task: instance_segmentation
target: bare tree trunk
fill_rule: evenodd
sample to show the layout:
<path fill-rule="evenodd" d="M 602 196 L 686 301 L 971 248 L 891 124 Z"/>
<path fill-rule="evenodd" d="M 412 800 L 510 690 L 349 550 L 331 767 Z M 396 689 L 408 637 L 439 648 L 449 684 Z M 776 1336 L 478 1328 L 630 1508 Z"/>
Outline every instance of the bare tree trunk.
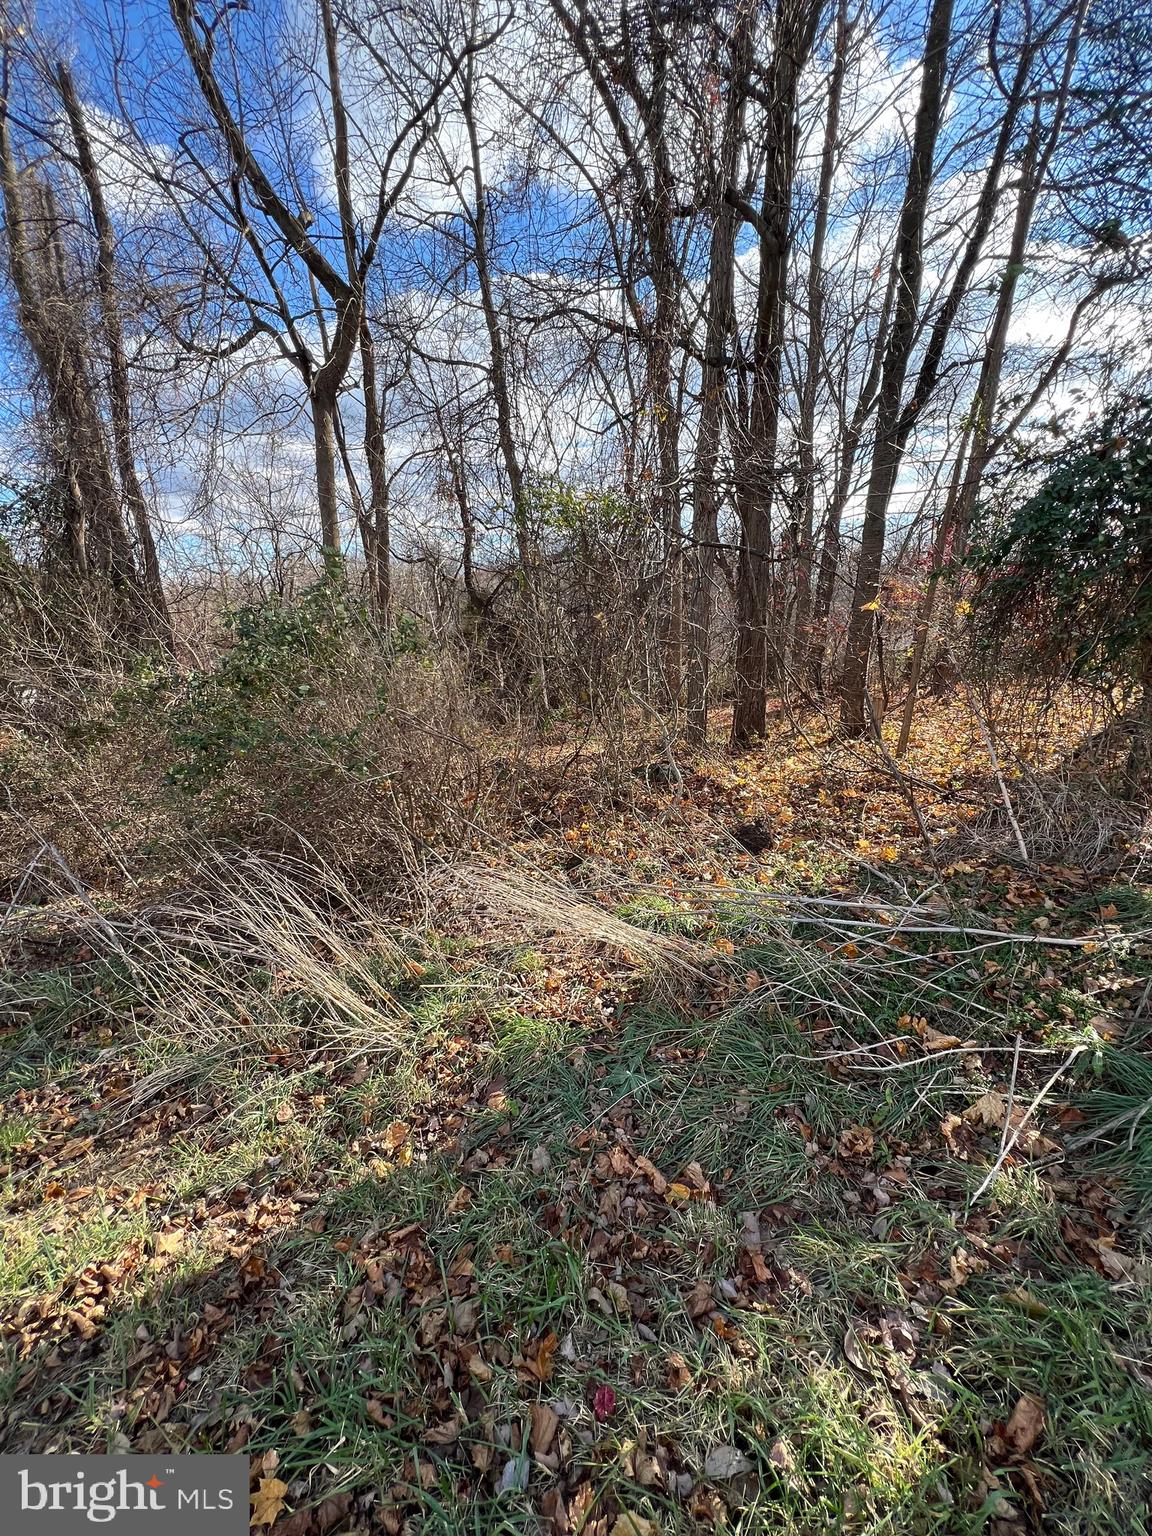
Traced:
<path fill-rule="evenodd" d="M 65 533 L 67 551 L 79 575 L 97 571 L 130 596 L 134 623 L 142 609 L 139 581 L 124 522 L 96 392 L 82 335 L 83 309 L 78 303 L 76 275 L 70 268 L 60 237 L 61 222 L 51 187 L 28 172 L 18 172 L 11 142 L 6 77 L 0 95 L 0 189 L 4 205 L 10 272 L 17 297 L 19 321 L 47 390 L 50 433 L 59 475 L 70 491 Z M 29 227 L 35 230 L 35 240 L 28 239 Z"/>
<path fill-rule="evenodd" d="M 648 345 L 649 390 L 655 421 L 658 478 L 656 508 L 661 534 L 664 571 L 661 631 L 665 689 L 669 706 L 674 709 L 680 696 L 683 663 L 682 552 L 679 477 L 679 420 L 673 395 L 673 349 L 676 330 L 680 278 L 674 240 L 676 190 L 667 137 L 669 43 L 655 12 L 649 12 L 648 27 L 652 60 L 652 79 L 650 91 L 635 93 L 645 126 L 652 163 L 651 193 L 645 240 L 648 250 L 654 296 L 653 320 Z"/>
<path fill-rule="evenodd" d="M 960 498 L 970 432 L 966 427 L 959 447 L 944 509 L 938 521 L 931 559 L 932 563 L 925 592 L 915 624 L 907 697 L 895 757 L 902 757 L 907 748 L 928 639 L 933 618 L 938 588 Z"/>
<path fill-rule="evenodd" d="M 808 657 L 813 637 L 811 631 L 813 548 L 816 469 L 815 421 L 818 390 L 823 367 L 825 340 L 825 278 L 823 263 L 837 150 L 841 101 L 852 28 L 847 11 L 847 0 L 838 0 L 834 61 L 830 79 L 807 284 L 808 320 L 805 368 L 798 422 L 798 449 L 801 510 L 795 540 L 796 580 L 793 656 Z M 839 526 L 830 544 L 834 572 Z"/>
<path fill-rule="evenodd" d="M 875 408 L 896 289 L 896 272 L 893 266 L 889 273 L 874 340 L 871 348 L 868 372 L 862 385 L 840 447 L 840 461 L 834 492 L 826 512 L 811 626 L 813 637 L 807 660 L 809 683 L 821 691 L 826 685 L 826 661 L 829 623 L 833 605 L 841 555 L 842 520 L 855 476 L 856 462 L 865 427 Z"/>
<path fill-rule="evenodd" d="M 897 282 L 892 325 L 888 340 L 877 402 L 876 436 L 867 491 L 859 559 L 847 637 L 841 722 L 850 735 L 861 735 L 867 726 L 867 678 L 883 560 L 888 508 L 901 457 L 898 435 L 902 391 L 915 339 L 923 266 L 922 245 L 937 137 L 943 113 L 945 79 L 950 40 L 953 0 L 933 0 L 928 25 L 920 94 L 906 190 L 899 223 L 893 259 Z"/>
<path fill-rule="evenodd" d="M 822 0 L 778 0 L 772 62 L 765 88 L 767 101 L 767 159 L 760 210 L 754 221 L 759 237 L 759 282 L 753 352 L 753 386 L 750 418 L 738 450 L 745 466 L 737 496 L 741 533 L 738 562 L 735 697 L 731 737 L 734 748 L 746 747 L 764 735 L 771 659 L 779 668 L 779 635 L 773 637 L 774 655 L 770 655 L 772 564 L 772 511 L 781 407 L 781 385 L 792 201 L 798 138 L 797 103 L 800 74 L 813 45 Z"/>
<path fill-rule="evenodd" d="M 694 479 L 692 583 L 687 606 L 686 737 L 692 745 L 701 745 L 707 738 L 711 635 L 718 536 L 719 502 L 717 476 L 723 431 L 728 370 L 726 354 L 734 326 L 734 275 L 737 210 L 730 193 L 735 181 L 744 131 L 747 80 L 752 56 L 753 25 L 751 8 L 743 9 L 730 44 L 729 82 L 719 164 L 715 180 L 709 260 L 709 288 Z"/>
<path fill-rule="evenodd" d="M 490 258 L 487 196 L 475 109 L 475 84 L 473 63 L 469 60 L 464 70 L 461 104 L 468 136 L 473 187 L 474 205 L 470 216 L 473 238 L 472 253 L 489 347 L 489 378 L 497 422 L 497 439 L 508 484 L 521 576 L 530 597 L 536 590 L 535 560 L 525 498 L 525 478 L 516 443 L 514 414 L 503 329 L 493 282 Z"/>
<path fill-rule="evenodd" d="M 371 532 L 371 551 L 366 550 L 372 605 L 379 620 L 386 623 L 389 615 L 391 591 L 391 550 L 389 493 L 383 415 L 378 391 L 374 343 L 365 318 L 360 330 L 360 349 L 365 420 L 364 429 L 364 448 L 369 478 L 369 504 L 366 515 Z"/>
<path fill-rule="evenodd" d="M 341 543 L 337 465 L 336 420 L 337 401 L 335 396 L 330 390 L 318 390 L 314 388 L 311 401 L 317 497 L 323 558 L 326 569 L 333 574 L 341 559 Z"/>
<path fill-rule="evenodd" d="M 928 583 L 915 629 L 908 691 L 896 753 L 899 758 L 907 750 L 943 565 L 950 548 L 955 555 L 964 541 L 974 503 L 992 456 L 992 437 L 1005 350 L 1019 278 L 1024 269 L 1032 223 L 1042 184 L 1062 131 L 1086 4 L 1083 0 L 1074 17 L 1066 53 L 1062 80 L 1043 149 L 1040 143 L 1040 101 L 1036 99 L 1020 168 L 1017 200 L 1006 267 L 1000 283 L 989 340 L 981 366 L 971 416 L 971 430 L 965 432 L 958 452 L 955 476 L 937 532 Z M 1022 97 L 1026 76 L 1017 74 L 1014 108 Z"/>
<path fill-rule="evenodd" d="M 130 386 L 116 280 L 115 239 L 81 106 L 69 68 L 62 61 L 57 68 L 57 81 L 74 142 L 78 168 L 83 181 L 97 238 L 96 274 L 103 332 L 108 352 L 110 412 L 114 450 L 122 492 L 131 515 L 140 554 L 142 591 L 149 607 L 157 639 L 170 653 L 174 647 L 173 632 L 147 503 L 137 474 L 132 430 Z"/>

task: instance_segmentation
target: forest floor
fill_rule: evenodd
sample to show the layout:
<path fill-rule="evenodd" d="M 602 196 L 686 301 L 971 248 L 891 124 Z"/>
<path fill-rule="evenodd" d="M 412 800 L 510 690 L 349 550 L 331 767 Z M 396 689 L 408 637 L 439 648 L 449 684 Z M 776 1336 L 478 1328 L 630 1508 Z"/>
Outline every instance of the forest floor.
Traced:
<path fill-rule="evenodd" d="M 274 864 L 242 859 L 192 894 L 139 897 L 70 888 L 21 896 L 7 919 L 0 1153 L 4 1228 L 0 1440 L 10 1450 L 239 1450 L 253 1456 L 253 1524 L 283 1536 L 349 1531 L 667 1536 L 682 1532 L 1137 1533 L 1152 1530 L 1152 1281 L 1145 1205 L 1152 1197 L 1152 1066 L 1144 1052 L 1152 977 L 1152 876 L 1137 819 L 1050 772 L 1060 747 L 997 759 L 1029 859 L 1022 860 L 979 724 L 958 705 L 927 716 L 900 777 L 887 753 L 781 727 L 765 750 L 694 761 L 680 783 L 641 785 L 614 810 L 573 779 L 533 805 L 533 835 L 431 876 L 403 922 L 339 895 L 304 912 Z M 772 846 L 752 855 L 729 832 L 751 819 Z"/>

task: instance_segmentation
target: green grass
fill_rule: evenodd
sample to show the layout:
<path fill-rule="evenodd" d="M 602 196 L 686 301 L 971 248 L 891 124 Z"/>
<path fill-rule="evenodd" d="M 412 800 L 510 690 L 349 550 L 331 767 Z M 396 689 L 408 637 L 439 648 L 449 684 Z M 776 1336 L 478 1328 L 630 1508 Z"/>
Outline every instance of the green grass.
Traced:
<path fill-rule="evenodd" d="M 808 1030 L 751 1000 L 705 1018 L 640 1007 L 601 1035 L 531 1007 L 513 988 L 492 1007 L 502 974 L 535 975 L 523 958 L 464 978 L 433 972 L 405 998 L 418 1020 L 420 1049 L 400 1061 L 224 1062 L 186 1090 L 213 1109 L 191 1128 L 135 1147 L 131 1123 L 93 1092 L 91 1031 L 104 1028 L 103 1006 L 76 992 L 29 1021 L 29 1050 L 8 1070 L 7 1090 L 73 1081 L 93 1161 L 9 1189 L 1 1286 L 8 1302 L 63 1296 L 76 1273 L 136 1245 L 148 1256 L 163 1221 L 188 1221 L 188 1244 L 169 1265 L 142 1266 L 110 1297 L 99 1340 L 81 1349 L 10 1339 L 0 1362 L 0 1398 L 12 1442 L 76 1449 L 158 1445 L 220 1451 L 244 1424 L 252 1453 L 275 1450 L 298 1505 L 344 1490 L 392 1491 L 420 1533 L 538 1533 L 541 1497 L 561 1487 L 555 1469 L 535 1462 L 526 1488 L 496 1489 L 537 1403 L 559 1404 L 565 1497 L 586 1484 L 610 1516 L 627 1509 L 672 1536 L 712 1527 L 743 1536 L 860 1532 L 875 1536 L 979 1536 L 1006 1514 L 1062 1536 L 1141 1534 L 1152 1487 L 1152 1312 L 1140 1283 L 1111 1287 L 1068 1253 L 1048 1171 L 1023 1162 L 1005 1168 L 974 1220 L 964 1207 L 995 1146 L 963 1163 L 950 1156 L 939 1125 L 995 1081 L 957 1055 L 875 1075 L 830 1070 Z M 1044 1398 L 1048 1423 L 1029 1459 L 1033 1485 L 997 1447 L 996 1431 L 1024 1392 Z M 647 1158 L 672 1182 L 698 1164 L 710 1196 L 658 1197 L 641 1179 L 603 1173 L 613 1149 Z M 915 976 L 876 997 L 871 1026 L 885 1033 L 918 996 Z M 1110 1052 L 1099 1092 L 1139 1097 L 1143 1067 Z M 24 1108 L 0 1118 L 0 1150 L 53 1131 Z M 759 1217 L 769 1283 L 749 1283 L 746 1213 Z M 246 1216 L 305 1187 L 315 1196 L 262 1230 Z M 839 1137 L 853 1126 L 872 1131 L 871 1158 L 838 1162 Z M 889 1205 L 871 1206 L 868 1181 L 901 1158 Z M 463 1017 L 472 1018 L 476 1053 L 456 1058 L 444 1046 Z M 57 1177 L 92 1192 L 78 1201 L 30 1198 Z M 552 1373 L 541 1382 L 524 1363 L 552 1338 Z M 136 1181 L 157 1187 L 143 1208 L 129 1209 L 122 1192 Z M 779 954 L 760 944 L 737 962 L 766 972 Z M 955 1008 L 980 989 L 956 962 Z M 110 1201 L 100 1158 L 115 1153 L 119 1194 Z M 597 1420 L 592 1397 L 603 1386 L 616 1393 L 613 1411 Z M 715 1469 L 718 1447 L 743 1459 L 734 1478 Z M 459 1421 L 458 1437 L 438 1444 L 428 1429 Z M 699 1284 L 711 1287 L 711 1306 L 692 1316 Z M 394 1146 L 386 1133 L 399 1120 L 410 1132 Z"/>
<path fill-rule="evenodd" d="M 1132 1197 L 1145 1212 L 1152 1207 L 1152 1059 L 1133 1045 L 1103 1048 L 1096 1073 L 1084 1083 L 1078 1103 L 1086 1116 L 1084 1135 L 1091 1136 L 1095 1164 L 1104 1173 L 1118 1174 Z"/>

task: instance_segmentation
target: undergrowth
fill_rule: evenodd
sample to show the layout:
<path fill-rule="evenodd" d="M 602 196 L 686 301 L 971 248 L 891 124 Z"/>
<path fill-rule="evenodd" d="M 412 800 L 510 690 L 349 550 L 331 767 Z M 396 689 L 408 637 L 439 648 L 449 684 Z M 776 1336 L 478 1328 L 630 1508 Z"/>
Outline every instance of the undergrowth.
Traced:
<path fill-rule="evenodd" d="M 519 874 L 510 913 L 493 910 L 488 876 L 434 884 L 434 921 L 399 925 L 333 877 L 249 857 L 204 865 L 183 895 L 133 909 L 56 901 L 10 918 L 5 996 L 12 1020 L 0 1134 L 5 1184 L 3 1431 L 9 1449 L 245 1449 L 285 1482 L 283 1514 L 329 1503 L 350 1530 L 604 1532 L 908 1532 L 1140 1532 L 1152 1487 L 1152 1326 L 1139 1227 L 1124 1214 L 1147 1188 L 1143 1059 L 1088 1030 L 1102 991 L 1128 979 L 1141 912 L 1124 909 L 1129 944 L 1039 947 L 1027 901 L 1020 922 L 995 929 L 962 902 L 877 907 L 875 896 L 784 906 L 745 880 L 705 900 L 568 890 Z M 1073 1045 L 1075 1062 L 1003 1157 L 1005 1126 Z M 1067 929 L 1095 934 L 1101 907 L 1068 904 Z M 1072 1141 L 1112 1124 L 1080 1153 Z"/>

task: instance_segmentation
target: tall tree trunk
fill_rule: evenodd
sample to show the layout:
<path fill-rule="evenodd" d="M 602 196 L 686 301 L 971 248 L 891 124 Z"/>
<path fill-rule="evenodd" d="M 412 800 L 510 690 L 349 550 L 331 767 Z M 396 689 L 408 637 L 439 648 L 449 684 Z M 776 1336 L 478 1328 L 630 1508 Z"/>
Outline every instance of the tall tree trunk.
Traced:
<path fill-rule="evenodd" d="M 838 0 L 833 66 L 829 80 L 827 105 L 807 282 L 808 321 L 804 379 L 802 384 L 798 426 L 798 449 L 800 494 L 799 525 L 795 533 L 796 591 L 792 654 L 804 658 L 810 653 L 815 492 L 817 466 L 815 436 L 817 396 L 824 363 L 825 331 L 825 278 L 823 263 L 837 150 L 841 101 L 852 27 L 848 19 L 847 0 Z M 834 539 L 829 553 L 837 548 Z"/>
<path fill-rule="evenodd" d="M 373 609 L 381 622 L 387 622 L 391 595 L 391 548 L 389 494 L 383 415 L 378 391 L 374 342 L 366 318 L 361 323 L 360 346 L 364 408 L 364 447 L 369 479 L 369 505 L 365 513 L 371 532 L 371 551 L 366 550 Z"/>
<path fill-rule="evenodd" d="M 735 699 L 731 737 L 735 748 L 745 747 L 764 735 L 771 659 L 779 665 L 779 636 L 775 636 L 770 654 L 772 562 L 772 514 L 781 408 L 781 385 L 792 202 L 798 139 L 797 102 L 800 74 L 813 45 L 822 0 L 778 0 L 772 61 L 767 84 L 767 159 L 761 203 L 755 223 L 759 236 L 759 277 L 753 351 L 753 381 L 750 417 L 738 449 L 745 464 L 737 497 L 741 529 L 738 563 Z"/>
<path fill-rule="evenodd" d="M 923 268 L 922 244 L 938 134 L 943 113 L 945 80 L 951 32 L 953 0 L 933 0 L 928 24 L 920 94 L 907 183 L 897 233 L 893 262 L 897 277 L 895 303 L 877 401 L 876 434 L 867 489 L 858 566 L 847 635 L 841 721 L 848 735 L 862 735 L 867 723 L 867 679 L 883 561 L 888 507 L 900 464 L 901 452 L 898 436 L 902 392 L 915 339 Z"/>
<path fill-rule="evenodd" d="M 812 640 L 807 659 L 807 673 L 811 687 L 821 691 L 827 686 L 826 663 L 829 624 L 835 596 L 841 553 L 842 520 L 854 482 L 857 458 L 865 427 L 875 408 L 886 348 L 896 288 L 896 268 L 890 267 L 875 334 L 870 350 L 868 369 L 840 445 L 838 471 L 833 494 L 825 515 L 824 530 L 811 622 Z"/>
<path fill-rule="evenodd" d="M 10 273 L 17 298 L 17 317 L 47 391 L 50 435 L 58 476 L 68 488 L 69 502 L 64 533 L 66 550 L 79 575 L 98 572 L 129 596 L 134 628 L 141 608 L 139 581 L 124 522 L 96 392 L 82 335 L 83 311 L 77 300 L 77 283 L 60 238 L 61 219 L 50 186 L 17 168 L 11 138 L 5 77 L 0 94 L 0 191 L 4 206 Z M 29 240 L 28 228 L 35 229 L 35 239 Z"/>
<path fill-rule="evenodd" d="M 1060 87 L 1043 146 L 1041 142 L 1041 100 L 1036 100 L 1020 167 L 1016 205 L 1006 267 L 999 286 L 989 338 L 975 391 L 970 429 L 965 432 L 958 452 L 955 479 L 937 530 L 928 582 L 915 627 L 908 690 L 895 756 L 904 756 L 909 742 L 920 681 L 932 628 L 939 581 L 949 552 L 955 557 L 961 552 L 972 510 L 992 456 L 993 433 L 1005 350 L 1019 279 L 1024 270 L 1030 234 L 1040 191 L 1062 132 L 1087 0 L 1080 0 L 1069 36 Z M 1013 102 L 1021 101 L 1026 78 L 1018 74 Z"/>
<path fill-rule="evenodd" d="M 674 709 L 680 696 L 683 664 L 683 612 L 682 531 L 680 519 L 679 416 L 673 394 L 673 351 L 677 329 L 680 277 L 674 238 L 676 187 L 667 136 L 669 42 L 654 10 L 648 16 L 653 79 L 648 93 L 636 92 L 645 127 L 652 163 L 651 192 L 644 236 L 654 297 L 651 331 L 647 339 L 648 390 L 655 423 L 657 466 L 656 508 L 662 547 L 663 576 L 660 625 L 665 691 L 669 707 Z"/>
<path fill-rule="evenodd" d="M 114 451 L 122 493 L 131 516 L 140 557 L 142 591 L 157 640 L 170 653 L 174 648 L 173 626 L 167 604 L 149 510 L 137 472 L 131 421 L 131 394 L 116 278 L 115 238 L 82 109 L 67 64 L 58 63 L 57 81 L 75 146 L 78 169 L 84 186 L 97 239 L 96 275 L 103 333 L 108 354 L 109 403 Z"/>
<path fill-rule="evenodd" d="M 753 12 L 748 6 L 741 11 L 729 49 L 729 82 L 719 160 L 715 179 L 709 258 L 709 290 L 693 489 L 692 580 L 687 602 L 686 739 L 693 745 L 702 745 L 707 738 L 711 635 L 716 570 L 720 497 L 717 477 L 724 422 L 728 370 L 726 354 L 734 326 L 734 281 L 737 210 L 732 195 L 744 133 L 747 82 L 752 58 Z"/>
<path fill-rule="evenodd" d="M 337 397 L 332 391 L 314 386 L 311 395 L 311 403 L 317 496 L 323 561 L 328 575 L 336 575 L 342 558 L 337 467 L 338 461 L 336 430 Z"/>
<path fill-rule="evenodd" d="M 472 256 L 489 346 L 489 379 L 497 421 L 497 437 L 501 460 L 507 477 L 521 578 L 531 599 L 536 591 L 535 561 L 525 495 L 525 477 L 516 442 L 515 421 L 503 329 L 491 270 L 487 197 L 475 109 L 475 78 L 471 59 L 465 67 L 462 107 L 468 137 L 474 202 L 470 217 L 472 228 Z"/>

